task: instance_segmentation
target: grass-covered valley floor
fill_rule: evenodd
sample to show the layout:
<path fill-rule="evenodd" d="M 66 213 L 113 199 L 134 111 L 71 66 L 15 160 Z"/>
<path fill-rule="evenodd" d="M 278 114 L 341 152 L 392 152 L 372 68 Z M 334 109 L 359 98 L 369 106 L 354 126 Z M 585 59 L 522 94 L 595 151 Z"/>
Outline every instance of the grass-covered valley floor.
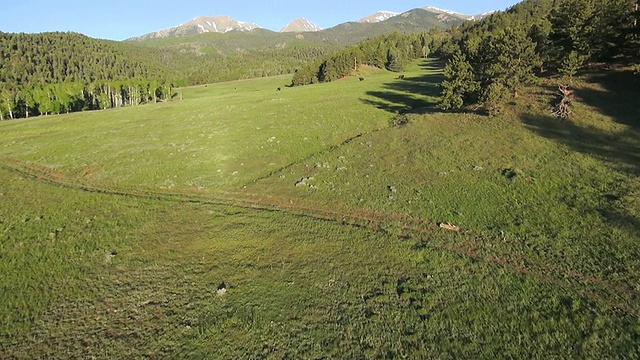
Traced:
<path fill-rule="evenodd" d="M 637 358 L 640 351 L 640 181 L 640 139 L 637 84 L 627 75 L 614 72 L 586 77 L 575 84 L 576 104 L 570 121 L 549 117 L 554 88 L 552 82 L 530 89 L 510 105 L 505 115 L 493 118 L 470 114 L 446 114 L 435 111 L 440 77 L 437 62 L 419 62 L 405 72 L 405 80 L 382 70 L 362 69 L 363 82 L 356 77 L 311 86 L 286 88 L 287 76 L 182 89 L 182 101 L 0 123 L 0 358 Z M 399 111 L 407 125 L 389 126 Z M 440 229 L 441 222 L 461 227 L 459 232 Z"/>

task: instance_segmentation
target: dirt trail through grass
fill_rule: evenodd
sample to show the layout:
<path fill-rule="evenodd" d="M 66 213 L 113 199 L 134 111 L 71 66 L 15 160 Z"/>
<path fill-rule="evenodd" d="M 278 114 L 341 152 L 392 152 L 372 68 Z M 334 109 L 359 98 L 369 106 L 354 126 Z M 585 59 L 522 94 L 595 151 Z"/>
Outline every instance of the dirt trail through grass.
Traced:
<path fill-rule="evenodd" d="M 588 298 L 632 315 L 640 315 L 629 305 L 640 299 L 640 294 L 632 288 L 622 285 L 611 284 L 606 281 L 554 263 L 529 258 L 513 253 L 506 252 L 491 246 L 485 246 L 500 239 L 488 239 L 470 229 L 464 229 L 458 232 L 443 229 L 437 224 L 429 220 L 365 209 L 347 209 L 339 211 L 295 204 L 293 199 L 244 193 L 225 193 L 203 196 L 197 194 L 146 190 L 135 191 L 101 187 L 82 182 L 42 167 L 37 167 L 17 161 L 4 159 L 0 167 L 34 180 L 69 189 L 108 195 L 176 202 L 229 206 L 259 211 L 277 212 L 287 216 L 298 216 L 383 233 L 403 241 L 415 241 L 415 249 L 433 248 L 445 251 L 475 260 L 493 264 L 508 270 L 579 293 Z"/>

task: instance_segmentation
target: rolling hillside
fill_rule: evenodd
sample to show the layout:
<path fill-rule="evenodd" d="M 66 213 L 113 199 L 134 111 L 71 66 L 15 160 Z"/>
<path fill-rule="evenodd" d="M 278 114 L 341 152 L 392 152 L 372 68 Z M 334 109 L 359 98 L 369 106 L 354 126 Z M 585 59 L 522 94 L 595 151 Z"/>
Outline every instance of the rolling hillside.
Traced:
<path fill-rule="evenodd" d="M 384 70 L 363 69 L 364 82 L 352 77 L 336 82 L 278 90 L 290 77 L 273 77 L 181 89 L 182 101 L 0 123 L 0 350 L 7 358 L 352 358 L 637 358 L 640 268 L 640 235 L 638 231 L 638 109 L 626 84 L 634 82 L 629 73 L 611 72 L 573 81 L 577 94 L 575 119 L 562 121 L 549 116 L 548 102 L 554 97 L 552 82 L 531 88 L 509 106 L 509 113 L 496 117 L 436 111 L 442 63 L 417 61 L 406 69 L 404 80 Z"/>
<path fill-rule="evenodd" d="M 640 27 L 637 0 L 527 0 L 478 22 L 466 21 L 454 31 L 401 34 L 415 28 L 466 20 L 467 16 L 440 9 L 418 9 L 374 23 L 349 23 L 319 32 L 281 33 L 261 29 L 207 33 L 123 43 L 97 41 L 74 33 L 0 34 L 0 116 L 28 113 L 28 119 L 0 121 L 0 359 L 639 359 L 640 350 Z M 360 37 L 366 30 L 391 29 L 396 31 L 346 47 L 345 29 Z M 194 86 L 172 87 L 154 78 L 174 72 Z M 54 102 L 67 105 L 37 116 L 32 110 Z M 116 106 L 100 111 L 68 112 L 101 107 L 105 99 Z M 308 63 L 292 75 L 286 73 L 300 63 Z"/>

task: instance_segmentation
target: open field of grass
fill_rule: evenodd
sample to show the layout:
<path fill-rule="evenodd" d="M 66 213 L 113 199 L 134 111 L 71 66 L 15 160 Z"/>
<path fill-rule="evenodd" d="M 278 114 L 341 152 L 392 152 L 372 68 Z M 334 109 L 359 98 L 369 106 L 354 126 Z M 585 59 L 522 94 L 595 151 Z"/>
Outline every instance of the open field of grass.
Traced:
<path fill-rule="evenodd" d="M 440 77 L 436 62 L 423 62 L 406 69 L 406 80 L 396 80 L 396 74 L 370 69 L 363 70 L 364 82 L 355 78 L 299 88 L 285 88 L 287 76 L 182 89 L 183 100 L 145 106 L 0 123 L 0 358 L 514 358 L 638 358 L 640 353 L 640 118 L 636 80 L 615 73 L 592 76 L 576 84 L 576 105 L 571 121 L 548 117 L 552 84 L 534 88 L 513 103 L 503 117 L 437 113 L 434 108 Z M 405 126 L 388 126 L 399 113 L 407 113 Z M 459 232 L 440 229 L 440 222 L 460 226 Z"/>

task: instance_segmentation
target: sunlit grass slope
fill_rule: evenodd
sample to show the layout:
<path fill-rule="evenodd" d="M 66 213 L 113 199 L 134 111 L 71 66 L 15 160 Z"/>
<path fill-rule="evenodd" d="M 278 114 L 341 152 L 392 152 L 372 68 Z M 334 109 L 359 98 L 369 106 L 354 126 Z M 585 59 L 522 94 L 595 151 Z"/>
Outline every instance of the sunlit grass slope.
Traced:
<path fill-rule="evenodd" d="M 620 80 L 595 77 L 577 83 L 574 118 L 563 121 L 547 117 L 553 86 L 529 89 L 528 95 L 516 100 L 502 117 L 437 113 L 434 108 L 440 77 L 437 62 L 424 62 L 407 69 L 404 81 L 387 72 L 362 68 L 360 75 L 332 83 L 287 89 L 288 77 L 235 82 L 183 89 L 173 102 L 131 108 L 0 123 L 0 358 L 373 358 L 637 358 L 640 351 L 640 235 L 638 111 L 633 102 L 619 96 Z M 442 230 L 441 223 L 459 226 L 461 231 Z"/>
<path fill-rule="evenodd" d="M 356 135 L 385 125 L 389 117 L 385 112 L 366 105 L 359 100 L 367 89 L 383 81 L 382 73 L 378 73 L 378 80 L 374 77 L 365 83 L 349 80 L 308 88 L 284 88 L 290 77 L 284 77 L 220 84 L 187 89 L 176 97 L 184 100 L 154 105 L 53 117 L 3 124 L 1 146 L 3 156 L 48 167 L 55 171 L 69 174 L 83 172 L 94 181 L 102 181 L 121 186 L 137 186 L 173 188 L 198 188 L 206 190 L 230 190 L 292 162 Z"/>

